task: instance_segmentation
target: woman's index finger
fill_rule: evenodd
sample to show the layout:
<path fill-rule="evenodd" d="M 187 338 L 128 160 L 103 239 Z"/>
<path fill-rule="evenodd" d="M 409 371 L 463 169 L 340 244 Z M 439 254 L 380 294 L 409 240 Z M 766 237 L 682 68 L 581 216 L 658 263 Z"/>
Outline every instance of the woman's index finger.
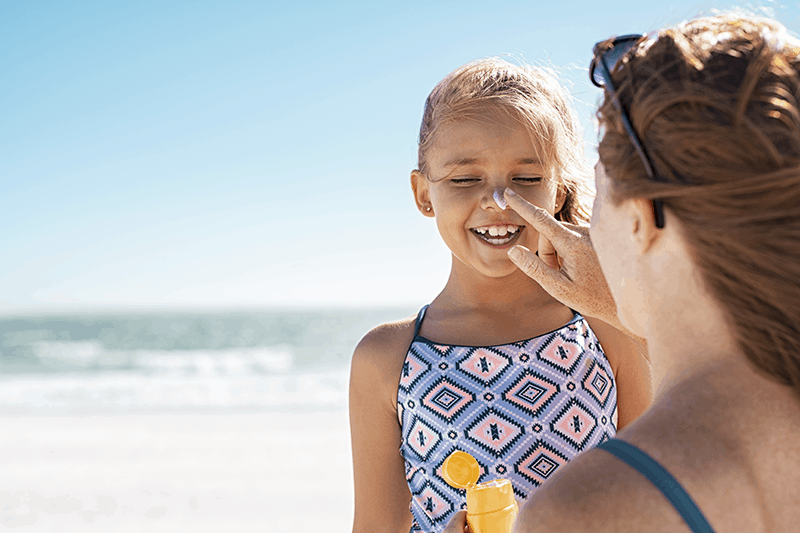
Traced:
<path fill-rule="evenodd" d="M 566 228 L 549 213 L 545 210 L 526 201 L 526 200 L 507 188 L 504 192 L 504 196 L 509 206 L 525 220 L 531 224 L 538 232 L 546 238 L 557 248 L 567 243 L 567 237 L 574 235 L 570 230 Z"/>

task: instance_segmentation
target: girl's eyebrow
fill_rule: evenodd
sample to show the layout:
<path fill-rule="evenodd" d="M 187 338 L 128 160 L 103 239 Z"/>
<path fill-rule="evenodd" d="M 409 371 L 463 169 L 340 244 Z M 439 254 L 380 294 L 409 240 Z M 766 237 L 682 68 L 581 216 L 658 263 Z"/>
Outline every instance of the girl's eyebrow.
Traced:
<path fill-rule="evenodd" d="M 455 167 L 471 165 L 480 163 L 479 158 L 471 157 L 467 157 L 461 158 L 462 157 L 451 160 L 444 164 L 444 168 L 448 168 Z M 517 160 L 515 164 L 518 165 L 539 165 L 540 161 L 535 158 L 523 158 Z"/>
<path fill-rule="evenodd" d="M 465 158 L 460 158 L 454 159 L 444 164 L 444 168 L 464 166 L 475 164 L 479 162 L 479 158 L 472 158 L 469 157 Z"/>

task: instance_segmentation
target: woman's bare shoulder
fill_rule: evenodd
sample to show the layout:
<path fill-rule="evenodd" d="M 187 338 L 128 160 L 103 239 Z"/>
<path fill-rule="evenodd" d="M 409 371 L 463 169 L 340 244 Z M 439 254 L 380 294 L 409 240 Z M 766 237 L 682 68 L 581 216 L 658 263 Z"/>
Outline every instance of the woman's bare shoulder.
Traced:
<path fill-rule="evenodd" d="M 628 430 L 621 433 L 622 438 L 642 449 L 670 473 L 687 492 L 716 531 L 753 531 L 782 530 L 800 520 L 800 492 L 789 488 L 800 486 L 800 452 L 800 418 L 796 407 L 785 401 L 764 409 L 754 404 L 757 394 L 751 394 L 751 404 L 743 408 L 736 393 L 748 398 L 746 387 L 727 393 L 727 398 L 707 392 L 721 384 L 708 378 L 695 385 L 696 392 L 679 389 L 658 402 Z"/>
<path fill-rule="evenodd" d="M 595 449 L 583 453 L 559 469 L 551 480 L 528 499 L 521 513 L 517 533 L 532 533 L 567 530 L 606 532 L 682 532 L 688 530 L 679 513 L 654 484 L 638 471 L 607 452 Z M 693 500 L 716 531 L 764 531 L 759 504 L 759 495 L 746 466 L 731 450 L 731 442 L 712 432 L 700 432 L 670 410 L 655 409 L 645 414 L 618 436 L 641 449 L 670 473 Z"/>
<path fill-rule="evenodd" d="M 517 526 L 516 533 L 533 533 L 559 531 L 583 531 L 624 533 L 645 531 L 652 532 L 682 531 L 682 518 L 668 506 L 664 504 L 663 496 L 639 474 L 621 463 L 611 455 L 601 450 L 591 450 L 580 455 L 567 464 L 559 468 L 557 474 L 529 498 L 521 511 Z"/>

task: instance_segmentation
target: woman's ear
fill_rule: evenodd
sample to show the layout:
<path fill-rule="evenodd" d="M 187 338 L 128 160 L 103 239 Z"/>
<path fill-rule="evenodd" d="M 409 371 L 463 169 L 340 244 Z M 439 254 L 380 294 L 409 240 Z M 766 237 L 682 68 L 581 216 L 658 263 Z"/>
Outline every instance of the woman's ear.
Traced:
<path fill-rule="evenodd" d="M 653 201 L 641 198 L 635 198 L 627 201 L 627 210 L 630 215 L 630 231 L 631 237 L 635 244 L 637 250 L 640 254 L 644 254 L 648 252 L 661 235 L 660 230 L 656 227 L 653 206 Z"/>
<path fill-rule="evenodd" d="M 411 184 L 416 204 L 419 210 L 424 216 L 431 217 L 435 216 L 430 199 L 429 191 L 428 187 L 429 183 L 427 179 L 420 171 L 415 169 L 411 173 Z"/>

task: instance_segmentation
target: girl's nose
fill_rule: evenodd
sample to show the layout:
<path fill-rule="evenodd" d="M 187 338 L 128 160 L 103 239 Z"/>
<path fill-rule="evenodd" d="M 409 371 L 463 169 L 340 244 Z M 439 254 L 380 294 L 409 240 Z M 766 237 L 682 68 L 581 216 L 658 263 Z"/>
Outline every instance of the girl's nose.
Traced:
<path fill-rule="evenodd" d="M 505 188 L 496 188 L 493 193 L 493 198 L 498 207 L 504 211 L 507 207 L 507 203 L 504 197 Z"/>
<path fill-rule="evenodd" d="M 481 202 L 483 209 L 497 209 L 506 210 L 507 204 L 503 195 L 505 187 L 497 187 L 492 189 L 487 190 Z"/>

